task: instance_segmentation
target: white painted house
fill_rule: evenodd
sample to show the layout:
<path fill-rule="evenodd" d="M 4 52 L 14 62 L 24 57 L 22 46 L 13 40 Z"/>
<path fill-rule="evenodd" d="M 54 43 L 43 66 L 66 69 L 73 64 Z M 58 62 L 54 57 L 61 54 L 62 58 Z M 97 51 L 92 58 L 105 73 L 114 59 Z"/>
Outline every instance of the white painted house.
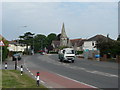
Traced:
<path fill-rule="evenodd" d="M 95 48 L 96 44 L 96 41 L 84 41 L 82 48 L 83 46 L 83 50 L 97 50 L 96 46 Z"/>
<path fill-rule="evenodd" d="M 24 52 L 26 49 L 27 48 L 26 45 L 21 45 L 15 42 L 10 42 L 9 45 L 8 50 L 11 51 L 19 51 Z M 30 47 L 31 46 L 28 46 L 28 50 Z"/>

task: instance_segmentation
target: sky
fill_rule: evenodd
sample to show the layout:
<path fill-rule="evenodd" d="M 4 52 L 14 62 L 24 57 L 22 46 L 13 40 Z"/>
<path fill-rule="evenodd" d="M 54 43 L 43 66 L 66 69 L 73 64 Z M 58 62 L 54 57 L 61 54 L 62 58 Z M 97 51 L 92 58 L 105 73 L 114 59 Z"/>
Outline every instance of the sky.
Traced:
<path fill-rule="evenodd" d="M 70 39 L 74 39 L 79 38 L 87 39 L 94 36 L 98 34 L 103 34 L 101 35 L 107 36 L 108 33 L 111 39 L 117 39 L 118 35 L 118 3 L 116 2 L 2 2 L 2 36 L 6 38 L 8 40 L 13 40 L 18 38 L 18 36 L 22 35 L 26 32 L 29 31 L 36 34 L 42 34 L 47 35 L 51 33 L 54 33 L 59 34 L 61 31 L 63 22 L 64 22 L 67 35 Z M 23 27 L 26 26 L 28 27 Z"/>

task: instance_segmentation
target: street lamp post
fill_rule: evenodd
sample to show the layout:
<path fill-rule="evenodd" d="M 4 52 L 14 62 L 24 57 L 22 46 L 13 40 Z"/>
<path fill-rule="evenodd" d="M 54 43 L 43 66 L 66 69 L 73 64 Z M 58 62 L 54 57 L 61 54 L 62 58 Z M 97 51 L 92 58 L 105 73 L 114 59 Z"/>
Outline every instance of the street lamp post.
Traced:
<path fill-rule="evenodd" d="M 33 48 L 32 52 L 33 52 L 32 54 L 34 55 L 34 36 L 33 37 Z"/>

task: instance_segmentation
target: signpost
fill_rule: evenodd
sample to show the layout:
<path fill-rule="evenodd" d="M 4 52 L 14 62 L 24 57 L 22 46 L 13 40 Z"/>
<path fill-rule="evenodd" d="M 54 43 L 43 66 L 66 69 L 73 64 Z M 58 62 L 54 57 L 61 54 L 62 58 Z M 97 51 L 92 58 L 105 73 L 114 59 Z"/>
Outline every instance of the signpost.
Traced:
<path fill-rule="evenodd" d="M 3 42 L 4 41 L 0 41 L 0 45 L 1 49 L 0 53 L 1 65 L 2 63 L 2 46 L 6 46 L 5 45 Z M 1 67 L 0 66 L 0 68 L 1 68 Z"/>
<path fill-rule="evenodd" d="M 0 41 L 0 46 L 4 46 L 6 45 L 2 42 L 4 41 Z"/>

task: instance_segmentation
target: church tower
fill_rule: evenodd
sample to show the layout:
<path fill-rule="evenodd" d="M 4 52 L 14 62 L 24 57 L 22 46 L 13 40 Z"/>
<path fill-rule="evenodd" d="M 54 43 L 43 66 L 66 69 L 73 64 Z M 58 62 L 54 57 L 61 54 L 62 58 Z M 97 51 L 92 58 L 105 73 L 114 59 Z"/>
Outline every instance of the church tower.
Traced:
<path fill-rule="evenodd" d="M 68 38 L 65 31 L 64 22 L 63 24 L 61 33 L 60 40 L 60 46 L 68 46 Z"/>

